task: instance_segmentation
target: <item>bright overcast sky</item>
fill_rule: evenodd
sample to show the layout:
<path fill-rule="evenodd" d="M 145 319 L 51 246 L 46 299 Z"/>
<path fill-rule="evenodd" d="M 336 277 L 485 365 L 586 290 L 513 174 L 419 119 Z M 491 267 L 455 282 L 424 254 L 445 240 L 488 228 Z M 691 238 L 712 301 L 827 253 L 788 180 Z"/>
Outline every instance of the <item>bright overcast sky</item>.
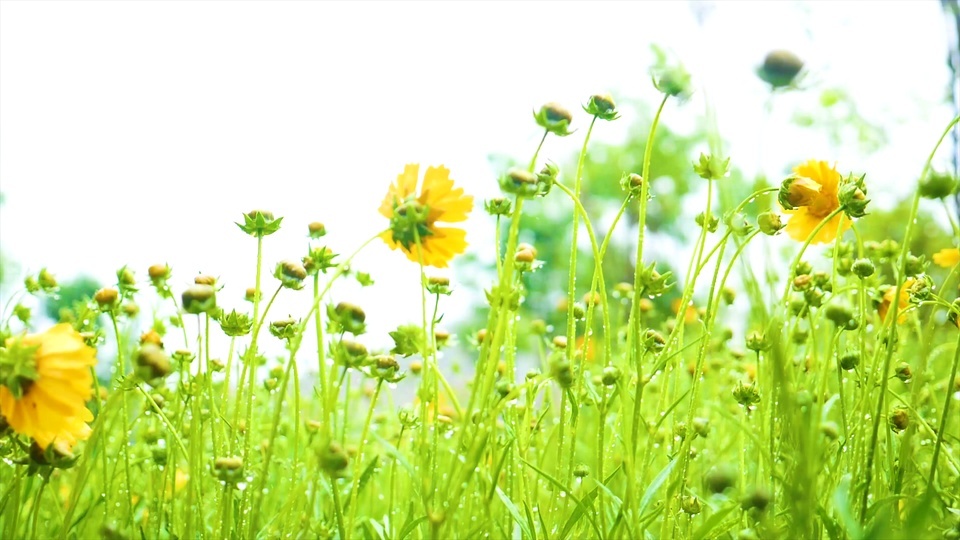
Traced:
<path fill-rule="evenodd" d="M 117 268 L 128 263 L 143 276 L 149 263 L 169 262 L 181 287 L 200 271 L 223 277 L 227 307 L 238 304 L 244 288 L 252 284 L 254 243 L 233 225 L 247 209 L 263 208 L 285 217 L 286 228 L 268 241 L 266 265 L 304 253 L 307 221 L 324 220 L 335 248 L 346 252 L 386 225 L 376 210 L 386 188 L 407 162 L 445 165 L 479 200 L 497 191 L 487 155 L 500 152 L 527 159 L 539 138 L 530 111 L 547 101 L 560 101 L 574 110 L 592 93 L 610 91 L 617 99 L 653 102 L 658 98 L 649 82 L 650 42 L 676 53 L 697 77 L 699 94 L 683 107 L 668 106 L 663 122 L 687 126 L 704 111 L 703 96 L 709 93 L 734 160 L 745 170 L 755 171 L 759 120 L 766 89 L 752 73 L 768 50 L 787 47 L 805 59 L 817 84 L 846 88 L 867 120 L 887 127 L 894 150 L 867 158 L 833 146 L 821 136 L 805 139 L 784 128 L 791 111 L 776 116 L 764 137 L 767 166 L 777 175 L 789 164 L 814 157 L 839 162 L 841 170 L 857 170 L 898 194 L 914 179 L 948 118 L 945 21 L 938 2 L 532 2 L 329 3 L 325 2 L 18 2 L 0 1 L 0 190 L 6 200 L 0 212 L 0 249 L 28 272 L 45 266 L 65 278 L 84 271 L 107 283 Z M 416 272 L 402 256 L 376 243 L 360 261 L 380 283 L 400 286 L 416 299 Z M 579 134 L 550 142 L 543 155 L 565 164 L 581 142 Z M 614 125 L 599 127 L 597 137 L 614 142 L 620 133 Z M 785 98 L 793 105 L 816 102 L 817 91 Z M 477 212 L 470 230 L 490 227 Z M 584 128 L 586 117 L 579 113 L 574 123 Z"/>

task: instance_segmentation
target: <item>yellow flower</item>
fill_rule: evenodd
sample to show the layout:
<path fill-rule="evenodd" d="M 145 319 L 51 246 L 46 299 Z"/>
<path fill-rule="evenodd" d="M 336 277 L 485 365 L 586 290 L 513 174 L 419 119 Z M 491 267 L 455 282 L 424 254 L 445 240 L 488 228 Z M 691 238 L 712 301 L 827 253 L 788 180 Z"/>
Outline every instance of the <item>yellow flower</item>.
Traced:
<path fill-rule="evenodd" d="M 68 452 L 78 440 L 86 439 L 91 431 L 87 423 L 94 419 L 85 404 L 92 396 L 92 373 L 90 368 L 96 364 L 95 349 L 87 346 L 80 335 L 69 324 L 61 323 L 40 334 L 33 334 L 7 340 L 0 356 L 0 401 L 0 415 L 15 432 L 31 437 L 43 450 L 54 442 L 57 449 Z"/>
<path fill-rule="evenodd" d="M 943 249 L 933 255 L 933 262 L 939 266 L 946 268 L 950 268 L 960 263 L 960 249 L 954 248 L 950 248 L 946 249 Z"/>
<path fill-rule="evenodd" d="M 912 278 L 908 278 L 903 285 L 900 293 L 897 322 L 904 323 L 907 317 L 904 312 L 909 305 L 909 289 L 915 284 L 916 280 Z M 888 312 L 893 302 L 896 291 L 896 286 L 891 286 L 885 290 L 881 301 L 877 308 L 878 314 L 880 318 L 881 322 L 885 320 Z"/>
<path fill-rule="evenodd" d="M 791 238 L 804 242 L 825 217 L 840 207 L 838 192 L 841 175 L 825 161 L 810 160 L 795 167 L 794 171 L 795 175 L 786 181 L 781 189 L 781 203 L 785 213 L 791 215 L 785 229 Z M 830 242 L 851 226 L 850 220 L 840 213 L 825 224 L 810 242 L 814 244 Z"/>
<path fill-rule="evenodd" d="M 411 261 L 440 268 L 447 267 L 448 263 L 456 255 L 464 252 L 467 246 L 464 229 L 437 226 L 438 222 L 451 223 L 465 221 L 473 206 L 473 197 L 465 195 L 462 188 L 454 188 L 454 183 L 449 177 L 449 170 L 442 166 L 427 168 L 419 195 L 417 191 L 419 164 L 408 164 L 389 189 L 378 211 L 390 220 L 390 228 L 380 235 L 391 249 L 401 249 Z"/>

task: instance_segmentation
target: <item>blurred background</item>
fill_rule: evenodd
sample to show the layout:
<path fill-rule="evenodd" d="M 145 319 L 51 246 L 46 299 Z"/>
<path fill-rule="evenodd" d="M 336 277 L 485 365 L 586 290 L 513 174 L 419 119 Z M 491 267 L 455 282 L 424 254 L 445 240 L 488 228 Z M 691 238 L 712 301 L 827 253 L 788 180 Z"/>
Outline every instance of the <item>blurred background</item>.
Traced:
<path fill-rule="evenodd" d="M 876 237 L 903 225 L 895 219 L 899 201 L 912 192 L 929 151 L 954 112 L 951 91 L 957 76 L 946 59 L 957 48 L 955 19 L 941 2 L 666 2 L 431 2 L 425 3 L 239 2 L 0 2 L 0 304 L 7 302 L 26 275 L 47 267 L 61 282 L 64 297 L 116 282 L 116 270 L 126 264 L 144 281 L 148 265 L 167 262 L 173 269 L 173 285 L 182 289 L 200 272 L 220 277 L 222 307 L 244 307 L 243 291 L 254 283 L 255 241 L 233 225 L 250 209 L 265 209 L 284 217 L 284 228 L 266 241 L 265 266 L 306 254 L 308 221 L 324 221 L 332 249 L 346 254 L 387 225 L 376 208 L 405 163 L 444 164 L 477 202 L 468 226 L 469 252 L 448 275 L 461 284 L 444 304 L 448 323 L 471 320 L 493 251 L 493 220 L 482 211 L 482 200 L 499 194 L 496 178 L 512 163 L 528 161 L 542 133 L 531 117 L 543 102 L 556 101 L 574 111 L 573 136 L 548 139 L 540 158 L 560 164 L 562 180 L 570 182 L 589 119 L 580 107 L 592 93 L 610 92 L 621 108 L 621 119 L 595 127 L 585 174 L 585 205 L 601 232 L 620 203 L 619 175 L 639 171 L 647 131 L 660 95 L 650 83 L 651 45 L 659 46 L 693 73 L 696 92 L 686 103 L 668 103 L 654 149 L 652 227 L 656 232 L 651 253 L 680 260 L 706 187 L 689 165 L 707 146 L 709 104 L 733 170 L 724 190 L 737 202 L 757 185 L 776 184 L 796 163 L 812 158 L 835 162 L 842 173 L 866 173 L 873 206 Z M 376 287 L 344 286 L 332 300 L 352 300 L 367 309 L 371 343 L 390 343 L 385 332 L 420 317 L 417 267 L 377 242 L 360 255 L 355 268 L 371 273 Z M 551 257 L 536 283 L 546 304 L 560 298 L 552 283 L 565 281 L 569 203 L 556 195 L 528 206 L 523 235 Z M 784 48 L 804 59 L 806 74 L 798 90 L 774 94 L 755 74 L 767 52 Z M 630 218 L 619 231 L 608 278 L 613 283 L 632 273 Z M 273 314 L 302 316 L 309 294 L 282 294 Z M 929 243 L 949 242 L 940 218 L 930 217 Z M 947 148 L 933 163 L 943 171 L 955 166 Z M 531 304 L 528 309 L 547 312 L 550 306 Z"/>

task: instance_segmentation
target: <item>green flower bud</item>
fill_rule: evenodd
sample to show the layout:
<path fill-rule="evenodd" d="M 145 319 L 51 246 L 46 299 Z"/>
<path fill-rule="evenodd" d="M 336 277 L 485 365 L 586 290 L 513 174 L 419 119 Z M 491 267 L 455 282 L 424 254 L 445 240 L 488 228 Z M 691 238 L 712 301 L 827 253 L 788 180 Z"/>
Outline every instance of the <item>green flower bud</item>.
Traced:
<path fill-rule="evenodd" d="M 648 329 L 643 336 L 643 344 L 646 350 L 652 352 L 657 353 L 663 350 L 666 345 L 666 341 L 662 334 L 652 329 Z"/>
<path fill-rule="evenodd" d="M 604 120 L 611 121 L 619 118 L 619 114 L 616 109 L 616 105 L 612 97 L 608 94 L 597 94 L 590 97 L 587 105 L 583 107 L 584 111 L 591 115 Z"/>
<path fill-rule="evenodd" d="M 275 268 L 274 275 L 281 283 L 281 286 L 293 290 L 301 290 L 304 286 L 304 281 L 308 274 L 303 264 L 297 261 L 285 260 L 278 263 Z"/>
<path fill-rule="evenodd" d="M 847 327 L 849 323 L 853 320 L 854 315 L 852 306 L 842 301 L 834 301 L 827 305 L 824 311 L 825 317 L 832 322 L 838 327 L 843 328 Z"/>
<path fill-rule="evenodd" d="M 569 127 L 572 120 L 572 114 L 564 107 L 556 103 L 551 102 L 542 106 L 538 112 L 534 112 L 534 118 L 537 124 L 549 132 L 562 137 L 570 134 Z"/>
<path fill-rule="evenodd" d="M 780 214 L 769 211 L 758 214 L 757 223 L 759 228 L 762 233 L 771 236 L 778 234 L 786 225 L 782 222 L 782 218 Z"/>
<path fill-rule="evenodd" d="M 94 294 L 94 299 L 103 311 L 110 311 L 118 306 L 119 292 L 113 288 L 102 288 Z"/>
<path fill-rule="evenodd" d="M 326 235 L 326 230 L 325 225 L 321 222 L 312 222 L 308 224 L 308 234 L 311 239 L 318 239 Z"/>
<path fill-rule="evenodd" d="M 527 171 L 520 169 L 510 169 L 499 181 L 500 186 L 503 191 L 520 196 L 531 197 L 538 195 L 540 183 L 537 176 Z"/>
<path fill-rule="evenodd" d="M 289 317 L 288 318 L 270 322 L 269 329 L 270 333 L 279 339 L 285 340 L 289 340 L 297 336 L 297 321 Z"/>
<path fill-rule="evenodd" d="M 139 376 L 153 386 L 157 386 L 160 381 L 172 372 L 172 367 L 169 356 L 161 347 L 151 343 L 145 343 L 140 348 L 135 358 L 136 371 Z"/>
<path fill-rule="evenodd" d="M 586 464 L 578 464 L 573 471 L 573 475 L 577 478 L 583 478 L 589 475 L 590 469 Z"/>
<path fill-rule="evenodd" d="M 236 337 L 246 335 L 252 330 L 253 322 L 251 318 L 246 313 L 240 313 L 233 309 L 230 313 L 221 315 L 218 320 L 222 330 L 227 336 Z"/>
<path fill-rule="evenodd" d="M 213 472 L 215 477 L 222 482 L 232 485 L 236 485 L 243 480 L 244 472 L 243 460 L 239 457 L 221 457 L 214 460 Z"/>
<path fill-rule="evenodd" d="M 749 410 L 752 406 L 760 401 L 760 394 L 754 384 L 744 384 L 739 381 L 733 390 L 734 399 L 740 404 Z"/>
<path fill-rule="evenodd" d="M 557 356 L 551 359 L 550 366 L 551 375 L 563 389 L 568 389 L 573 385 L 574 379 L 573 371 L 569 362 L 564 358 L 560 356 Z"/>
<path fill-rule="evenodd" d="M 868 259 L 864 258 L 861 258 L 854 261 L 851 267 L 852 272 L 861 279 L 869 277 L 874 274 L 876 269 L 874 263 Z"/>
<path fill-rule="evenodd" d="M 840 368 L 846 371 L 850 371 L 860 365 L 860 351 L 850 351 L 841 355 L 838 361 Z"/>
<path fill-rule="evenodd" d="M 898 408 L 891 412 L 888 418 L 889 424 L 893 432 L 899 433 L 908 428 L 910 423 L 910 415 L 908 410 L 904 408 Z"/>
<path fill-rule="evenodd" d="M 895 368 L 895 377 L 905 383 L 909 382 L 912 378 L 912 370 L 909 364 L 902 362 Z"/>
<path fill-rule="evenodd" d="M 764 488 L 758 486 L 747 492 L 741 501 L 741 506 L 744 511 L 755 510 L 762 513 L 770 503 L 771 497 L 770 493 Z"/>
<path fill-rule="evenodd" d="M 695 496 L 689 496 L 683 498 L 681 502 L 681 508 L 683 512 L 691 516 L 701 513 L 701 504 L 699 499 Z"/>
<path fill-rule="evenodd" d="M 706 227 L 710 233 L 716 232 L 719 222 L 719 218 L 716 216 L 710 215 L 708 220 L 706 222 Z M 704 227 L 705 217 L 703 212 L 702 212 L 695 216 L 695 221 L 698 226 L 702 228 Z"/>
<path fill-rule="evenodd" d="M 644 181 L 641 175 L 634 173 L 624 173 L 620 181 L 621 189 L 627 193 L 632 197 L 637 197 L 641 196 L 643 183 Z"/>
<path fill-rule="evenodd" d="M 601 381 L 606 386 L 614 386 L 620 379 L 622 375 L 621 370 L 615 366 L 608 366 L 603 369 Z"/>
<path fill-rule="evenodd" d="M 693 164 L 694 171 L 702 178 L 708 180 L 718 180 L 728 176 L 729 172 L 730 157 L 724 160 L 713 156 L 700 153 L 699 162 Z"/>
<path fill-rule="evenodd" d="M 757 71 L 758 77 L 769 84 L 775 89 L 790 86 L 804 67 L 803 61 L 792 52 L 784 50 L 774 50 L 767 54 L 762 65 Z"/>
<path fill-rule="evenodd" d="M 757 352 L 769 349 L 771 347 L 771 343 L 767 340 L 765 334 L 759 331 L 753 331 L 747 334 L 745 342 L 747 349 Z"/>
<path fill-rule="evenodd" d="M 210 313 L 214 311 L 216 307 L 216 292 L 213 286 L 207 285 L 193 285 L 185 290 L 181 296 L 182 302 L 182 306 L 185 312 L 192 314 Z"/>
<path fill-rule="evenodd" d="M 279 230 L 283 218 L 275 218 L 271 212 L 259 210 L 254 210 L 244 214 L 244 224 L 236 223 L 239 228 L 249 235 L 260 238 L 274 233 Z"/>
<path fill-rule="evenodd" d="M 45 268 L 42 268 L 38 274 L 37 279 L 37 283 L 41 289 L 48 293 L 53 293 L 57 291 L 59 287 L 55 276 Z"/>
<path fill-rule="evenodd" d="M 427 279 L 426 289 L 430 294 L 439 295 L 445 295 L 449 296 L 452 292 L 449 278 L 441 276 L 432 276 Z"/>
<path fill-rule="evenodd" d="M 340 302 L 336 306 L 328 305 L 327 312 L 328 317 L 332 324 L 343 331 L 348 332 L 356 336 L 365 333 L 365 313 L 362 308 L 354 304 L 346 302 Z"/>
<path fill-rule="evenodd" d="M 505 216 L 510 215 L 512 208 L 512 204 L 509 199 L 502 197 L 496 197 L 492 199 L 486 200 L 484 204 L 485 211 L 492 216 Z"/>
<path fill-rule="evenodd" d="M 919 186 L 919 192 L 921 196 L 930 199 L 944 199 L 952 195 L 957 192 L 958 184 L 957 179 L 948 173 L 944 173 L 931 171 L 928 175 L 921 179 Z"/>
<path fill-rule="evenodd" d="M 851 218 L 859 218 L 866 215 L 865 209 L 870 201 L 866 197 L 866 187 L 864 183 L 865 174 L 858 178 L 848 177 L 841 185 L 838 194 L 838 200 L 845 213 Z"/>
<path fill-rule="evenodd" d="M 908 254 L 906 259 L 905 270 L 907 276 L 918 276 L 926 271 L 927 264 L 925 258 L 926 257 L 922 255 L 918 257 L 911 254 Z"/>
<path fill-rule="evenodd" d="M 737 471 L 732 466 L 726 465 L 721 466 L 710 469 L 704 477 L 705 488 L 712 493 L 719 494 L 735 486 L 738 475 Z"/>

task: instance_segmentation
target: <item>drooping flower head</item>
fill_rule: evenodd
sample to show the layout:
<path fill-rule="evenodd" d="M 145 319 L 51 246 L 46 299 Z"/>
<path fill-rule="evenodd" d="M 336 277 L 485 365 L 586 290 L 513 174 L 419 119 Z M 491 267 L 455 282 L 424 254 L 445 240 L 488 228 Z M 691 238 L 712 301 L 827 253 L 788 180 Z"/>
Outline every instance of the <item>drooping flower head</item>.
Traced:
<path fill-rule="evenodd" d="M 418 195 L 419 164 L 408 164 L 389 189 L 379 209 L 380 213 L 390 220 L 390 228 L 380 235 L 391 249 L 401 249 L 411 261 L 440 268 L 447 267 L 450 259 L 466 250 L 465 231 L 459 228 L 438 226 L 439 222 L 450 223 L 465 221 L 473 206 L 473 197 L 464 194 L 463 188 L 455 188 L 453 180 L 449 178 L 449 170 L 442 166 L 427 168 Z"/>
<path fill-rule="evenodd" d="M 825 161 L 810 160 L 795 167 L 793 176 L 784 181 L 781 187 L 779 199 L 785 213 L 791 216 L 785 228 L 790 237 L 801 242 L 806 240 L 816 227 L 830 214 L 840 207 L 838 195 L 841 175 Z M 851 221 L 841 212 L 823 226 L 810 243 L 816 244 L 832 242 L 840 234 L 850 227 Z"/>
<path fill-rule="evenodd" d="M 96 364 L 95 349 L 86 345 L 81 336 L 69 324 L 61 323 L 40 334 L 32 334 L 8 339 L 0 350 L 0 415 L 14 431 L 32 438 L 43 450 L 53 443 L 58 450 L 68 452 L 76 442 L 87 438 L 91 430 L 87 423 L 93 420 L 93 415 L 86 407 L 86 402 L 91 398 L 93 379 L 91 368 Z"/>

